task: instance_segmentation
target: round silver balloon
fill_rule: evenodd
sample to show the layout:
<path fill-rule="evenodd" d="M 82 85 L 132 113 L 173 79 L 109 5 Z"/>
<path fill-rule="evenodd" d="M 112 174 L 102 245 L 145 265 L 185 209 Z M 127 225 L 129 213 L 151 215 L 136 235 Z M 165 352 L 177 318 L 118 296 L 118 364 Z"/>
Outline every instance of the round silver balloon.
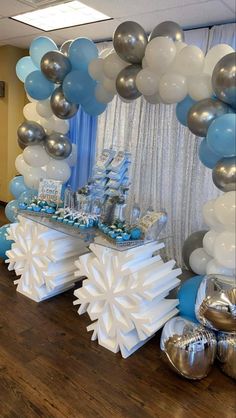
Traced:
<path fill-rule="evenodd" d="M 228 158 L 224 158 L 218 161 L 212 171 L 212 178 L 214 183 L 216 187 L 224 192 L 235 191 L 236 191 L 236 157 L 230 157 Z"/>
<path fill-rule="evenodd" d="M 195 249 L 202 248 L 203 246 L 203 239 L 205 235 L 208 231 L 206 230 L 201 230 L 191 234 L 184 242 L 182 250 L 182 256 L 184 263 L 189 270 L 191 270 L 190 263 L 189 265 L 189 260 L 190 256 Z"/>
<path fill-rule="evenodd" d="M 136 79 L 137 75 L 141 69 L 141 67 L 139 66 L 134 65 L 130 65 L 121 70 L 117 77 L 116 82 L 116 89 L 118 94 L 123 98 L 129 100 L 134 100 L 141 96 L 141 94 L 138 90 L 136 84 Z"/>
<path fill-rule="evenodd" d="M 187 125 L 191 132 L 196 135 L 202 137 L 206 137 L 208 129 L 213 120 L 229 112 L 230 109 L 227 105 L 216 99 L 211 98 L 207 98 L 200 101 L 193 105 L 190 109 L 187 116 Z"/>
<path fill-rule="evenodd" d="M 151 33 L 149 37 L 149 41 L 157 37 L 166 37 L 170 38 L 174 41 L 179 41 L 184 42 L 184 32 L 180 26 L 175 22 L 171 21 L 165 21 L 155 27 Z"/>
<path fill-rule="evenodd" d="M 18 137 L 17 139 L 19 147 L 23 150 L 28 146 L 26 145 L 25 145 Z"/>
<path fill-rule="evenodd" d="M 236 52 L 231 52 L 233 53 L 228 54 L 221 59 L 216 65 L 213 71 L 212 76 L 212 84 L 213 90 L 219 99 L 235 108 L 236 108 Z"/>
<path fill-rule="evenodd" d="M 148 42 L 147 36 L 143 28 L 138 23 L 131 21 L 127 21 L 120 24 L 116 29 L 113 36 L 113 45 L 116 52 L 124 61 L 129 62 L 133 64 L 141 64 L 143 58 L 145 54 L 145 49 Z"/>
<path fill-rule="evenodd" d="M 201 379 L 207 376 L 214 361 L 216 354 L 217 344 L 216 337 L 214 332 L 206 329 L 202 326 L 179 316 L 171 319 L 164 326 L 161 337 L 161 348 L 163 352 L 163 358 L 168 365 L 176 372 L 185 378 L 195 380 Z"/>
<path fill-rule="evenodd" d="M 46 138 L 45 144 L 45 148 L 47 152 L 52 158 L 60 160 L 67 158 L 71 154 L 72 148 L 71 142 L 69 140 L 65 135 L 55 132 L 54 132 Z"/>
<path fill-rule="evenodd" d="M 51 108 L 53 112 L 58 118 L 63 119 L 68 119 L 72 117 L 76 114 L 79 107 L 80 106 L 69 102 L 68 102 L 64 95 L 63 91 L 61 87 L 59 87 L 54 90 L 50 100 Z"/>
<path fill-rule="evenodd" d="M 58 84 L 62 83 L 62 82 L 67 74 L 71 71 L 71 64 L 69 60 L 62 52 L 58 51 L 52 51 L 48 52 L 42 57 L 41 62 L 41 70 L 47 79 L 54 83 Z"/>
<path fill-rule="evenodd" d="M 230 277 L 223 275 L 209 275 L 204 277 L 199 287 L 196 300 L 195 309 L 196 316 L 200 323 L 212 329 L 227 332 L 236 332 L 236 277 Z"/>
<path fill-rule="evenodd" d="M 60 48 L 60 52 L 64 53 L 62 54 L 65 55 L 67 58 L 69 55 L 69 50 L 70 46 L 73 41 L 74 40 L 68 40 L 66 41 L 62 44 Z"/>
<path fill-rule="evenodd" d="M 219 332 L 217 338 L 217 357 L 221 365 L 221 368 L 224 373 L 233 378 L 236 379 L 236 333 L 227 333 Z"/>
<path fill-rule="evenodd" d="M 46 134 L 43 127 L 39 124 L 37 122 L 31 121 L 24 121 L 18 128 L 17 132 L 18 138 L 21 142 L 22 146 L 37 145 L 43 142 L 46 137 Z"/>

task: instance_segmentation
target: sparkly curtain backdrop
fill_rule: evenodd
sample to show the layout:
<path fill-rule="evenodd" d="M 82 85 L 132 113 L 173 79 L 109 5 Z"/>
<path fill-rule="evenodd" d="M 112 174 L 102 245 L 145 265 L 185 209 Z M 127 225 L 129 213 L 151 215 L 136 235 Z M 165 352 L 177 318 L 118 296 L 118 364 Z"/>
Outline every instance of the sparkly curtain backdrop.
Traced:
<path fill-rule="evenodd" d="M 175 111 L 175 106 L 159 105 L 150 105 L 142 98 L 135 101 L 130 104 L 126 104 L 116 97 L 109 105 L 106 112 L 99 117 L 98 121 L 97 144 L 97 154 L 101 152 L 104 147 L 113 147 L 118 150 L 129 150 L 132 154 L 133 163 L 131 177 L 132 183 L 128 204 L 130 208 L 135 199 L 141 206 L 143 211 L 151 205 L 155 210 L 166 209 L 168 216 L 168 224 L 163 235 L 167 237 L 166 242 L 166 256 L 177 260 L 178 265 L 182 264 L 181 250 L 185 238 L 192 232 L 203 228 L 202 207 L 206 201 L 217 196 L 219 192 L 213 184 L 210 170 L 204 167 L 199 161 L 198 154 L 200 139 L 191 134 L 188 129 L 180 125 L 176 118 Z M 210 32 L 208 28 L 186 31 L 186 43 L 197 45 L 205 52 L 208 46 Z M 111 45 L 111 43 L 100 44 L 101 50 Z M 228 41 L 222 37 L 221 42 Z"/>

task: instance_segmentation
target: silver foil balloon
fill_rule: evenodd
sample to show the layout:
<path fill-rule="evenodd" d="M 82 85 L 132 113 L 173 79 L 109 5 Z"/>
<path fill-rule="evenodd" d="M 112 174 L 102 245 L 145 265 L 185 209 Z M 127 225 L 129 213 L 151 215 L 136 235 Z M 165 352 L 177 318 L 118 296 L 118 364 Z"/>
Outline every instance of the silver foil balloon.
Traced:
<path fill-rule="evenodd" d="M 171 21 L 165 21 L 156 26 L 151 33 L 149 37 L 149 41 L 155 38 L 160 36 L 163 37 L 168 37 L 172 39 L 174 41 L 180 41 L 184 42 L 184 32 L 180 26 L 175 22 Z"/>
<path fill-rule="evenodd" d="M 235 108 L 236 108 L 236 52 L 231 52 L 233 53 L 228 54 L 221 59 L 216 65 L 213 71 L 212 76 L 212 84 L 213 90 L 219 99 Z"/>
<path fill-rule="evenodd" d="M 19 147 L 23 150 L 28 146 L 26 145 L 25 145 L 18 137 L 17 139 Z"/>
<path fill-rule="evenodd" d="M 229 108 L 227 105 L 216 99 L 211 98 L 207 98 L 200 101 L 193 105 L 190 109 L 188 113 L 187 120 L 187 125 L 191 132 L 197 136 L 206 137 L 208 129 L 213 120 L 229 112 Z"/>
<path fill-rule="evenodd" d="M 236 379 L 236 333 L 227 333 L 219 332 L 217 338 L 218 342 L 217 343 L 217 357 L 220 363 L 222 371 L 229 376 L 235 379 Z"/>
<path fill-rule="evenodd" d="M 130 100 L 134 100 L 141 96 L 141 94 L 138 90 L 136 84 L 136 79 L 137 75 L 141 69 L 141 67 L 136 65 L 130 65 L 121 70 L 117 77 L 116 81 L 116 85 L 117 93 L 122 97 L 125 99 Z"/>
<path fill-rule="evenodd" d="M 59 87 L 54 90 L 50 100 L 51 108 L 53 112 L 58 118 L 63 119 L 68 119 L 74 116 L 77 112 L 79 105 L 78 105 L 68 102 L 64 95 L 63 91 L 61 87 Z"/>
<path fill-rule="evenodd" d="M 66 41 L 62 44 L 60 48 L 60 52 L 64 53 L 62 54 L 65 55 L 67 58 L 69 55 L 69 50 L 70 46 L 73 41 L 74 40 L 68 40 Z"/>
<path fill-rule="evenodd" d="M 54 83 L 58 84 L 62 83 L 62 82 L 66 75 L 70 72 L 71 68 L 71 64 L 69 60 L 62 52 L 58 51 L 51 51 L 49 52 L 48 52 L 42 57 L 41 62 L 41 70 L 47 79 Z"/>
<path fill-rule="evenodd" d="M 196 300 L 195 309 L 196 317 L 203 325 L 216 330 L 227 332 L 236 332 L 236 278 L 223 275 L 209 275 L 204 277 L 199 287 Z"/>
<path fill-rule="evenodd" d="M 43 127 L 39 124 L 37 122 L 31 121 L 25 121 L 19 126 L 17 131 L 18 139 L 19 139 L 22 146 L 35 145 L 37 145 L 43 142 L 46 137 L 46 134 Z"/>
<path fill-rule="evenodd" d="M 176 372 L 185 378 L 194 380 L 201 379 L 207 376 L 214 361 L 216 354 L 217 344 L 216 337 L 214 332 L 206 329 L 202 326 L 179 316 L 171 319 L 164 326 L 161 337 L 161 348 L 163 352 L 164 361 Z"/>
<path fill-rule="evenodd" d="M 225 192 L 234 191 L 236 191 L 236 157 L 230 157 L 228 158 L 224 158 L 218 161 L 212 171 L 212 178 L 214 183 L 217 188 Z"/>
<path fill-rule="evenodd" d="M 113 36 L 113 45 L 116 52 L 123 60 L 129 62 L 133 64 L 141 64 L 143 58 L 145 53 L 145 49 L 148 42 L 147 36 L 142 26 L 135 22 L 131 21 L 127 21 L 120 24 L 116 29 Z"/>
<path fill-rule="evenodd" d="M 47 152 L 51 157 L 55 159 L 60 160 L 67 158 L 71 154 L 72 148 L 72 146 L 69 140 L 65 135 L 55 132 L 54 132 L 46 138 L 45 144 L 45 148 Z"/>
<path fill-rule="evenodd" d="M 182 250 L 182 256 L 184 263 L 189 270 L 191 270 L 190 263 L 189 265 L 189 260 L 190 256 L 195 249 L 202 248 L 203 246 L 203 239 L 205 235 L 208 231 L 206 230 L 201 230 L 193 233 L 184 241 L 184 244 Z"/>

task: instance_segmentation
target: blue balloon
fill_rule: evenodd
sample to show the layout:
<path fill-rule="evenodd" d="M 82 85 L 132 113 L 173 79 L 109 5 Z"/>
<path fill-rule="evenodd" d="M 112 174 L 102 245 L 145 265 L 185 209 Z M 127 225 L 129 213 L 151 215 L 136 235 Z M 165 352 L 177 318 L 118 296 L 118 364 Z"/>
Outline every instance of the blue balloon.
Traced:
<path fill-rule="evenodd" d="M 54 84 L 49 81 L 42 73 L 41 71 L 37 70 L 31 73 L 26 77 L 25 84 L 25 89 L 28 94 L 34 99 L 39 100 L 44 100 L 51 96 L 51 95 L 54 90 Z"/>
<path fill-rule="evenodd" d="M 211 123 L 208 129 L 207 135 L 206 140 L 207 138 L 207 143 L 210 149 L 222 157 L 231 157 L 236 156 L 236 115 L 233 113 L 228 113 L 217 118 Z"/>
<path fill-rule="evenodd" d="M 11 225 L 9 224 L 0 227 L 0 258 L 4 259 L 3 260 L 7 259 L 6 252 L 7 251 L 11 249 L 11 245 L 12 245 L 14 241 L 7 240 L 7 228 Z"/>
<path fill-rule="evenodd" d="M 16 176 L 10 181 L 9 185 L 9 189 L 13 196 L 17 199 L 18 199 L 21 194 L 27 190 L 28 190 L 28 187 L 25 185 L 23 176 Z"/>
<path fill-rule="evenodd" d="M 84 111 L 85 112 L 90 115 L 93 116 L 97 116 L 104 112 L 106 110 L 107 106 L 108 105 L 97 101 L 94 95 L 87 103 L 82 106 Z"/>
<path fill-rule="evenodd" d="M 80 104 L 93 94 L 96 83 L 89 75 L 87 71 L 82 71 L 74 70 L 69 73 L 65 78 L 63 82 L 63 91 L 66 98 L 70 103 Z"/>
<path fill-rule="evenodd" d="M 217 154 L 210 148 L 209 147 L 206 138 L 204 138 L 201 143 L 199 149 L 199 158 L 202 163 L 202 164 L 211 169 L 213 169 L 218 161 L 222 158 L 219 154 Z"/>
<path fill-rule="evenodd" d="M 18 205 L 18 201 L 16 200 L 12 200 L 6 205 L 5 210 L 5 214 L 9 221 L 12 222 L 17 222 L 17 217 Z"/>
<path fill-rule="evenodd" d="M 69 58 L 71 62 L 73 69 L 87 71 L 89 63 L 94 59 L 98 58 L 98 50 L 95 44 L 90 40 L 86 38 L 81 37 L 74 40 L 71 44 L 69 50 Z"/>
<path fill-rule="evenodd" d="M 54 41 L 48 37 L 41 36 L 36 38 L 32 41 L 32 42 L 30 46 L 30 50 L 29 50 L 31 58 L 33 62 L 37 68 L 40 68 L 40 65 L 42 57 L 49 51 L 58 50 L 58 48 Z"/>
<path fill-rule="evenodd" d="M 195 314 L 195 304 L 197 296 L 198 289 L 202 281 L 204 276 L 201 276 L 197 275 L 185 281 L 181 286 L 178 292 L 179 306 L 180 315 L 187 318 L 192 320 L 197 321 Z"/>
<path fill-rule="evenodd" d="M 16 73 L 18 78 L 23 82 L 25 82 L 26 77 L 32 72 L 36 70 L 37 70 L 37 68 L 34 64 L 30 56 L 27 56 L 22 58 L 17 62 L 16 67 Z"/>
<path fill-rule="evenodd" d="M 178 120 L 182 125 L 187 126 L 187 117 L 189 109 L 196 103 L 190 96 L 186 96 L 185 99 L 178 103 L 176 107 L 176 116 Z"/>

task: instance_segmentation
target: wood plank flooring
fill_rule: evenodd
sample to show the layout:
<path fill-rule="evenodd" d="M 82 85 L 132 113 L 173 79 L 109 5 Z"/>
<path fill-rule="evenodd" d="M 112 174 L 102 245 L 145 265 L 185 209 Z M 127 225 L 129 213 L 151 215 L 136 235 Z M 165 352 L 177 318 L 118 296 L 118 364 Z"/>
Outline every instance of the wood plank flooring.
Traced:
<path fill-rule="evenodd" d="M 152 339 L 131 357 L 125 360 L 101 347 L 95 342 L 90 342 L 90 335 L 85 331 L 90 319 L 85 315 L 79 317 L 73 304 L 74 297 L 71 291 L 39 304 L 33 302 L 16 292 L 13 282 L 15 275 L 8 272 L 6 266 L 0 263 L 0 418 L 33 418 L 37 417 L 50 418 L 168 418 L 225 417 L 230 418 L 235 416 L 235 389 L 233 380 L 222 374 L 216 364 L 207 379 L 197 382 L 187 381 L 176 375 L 161 361 L 158 335 Z"/>

